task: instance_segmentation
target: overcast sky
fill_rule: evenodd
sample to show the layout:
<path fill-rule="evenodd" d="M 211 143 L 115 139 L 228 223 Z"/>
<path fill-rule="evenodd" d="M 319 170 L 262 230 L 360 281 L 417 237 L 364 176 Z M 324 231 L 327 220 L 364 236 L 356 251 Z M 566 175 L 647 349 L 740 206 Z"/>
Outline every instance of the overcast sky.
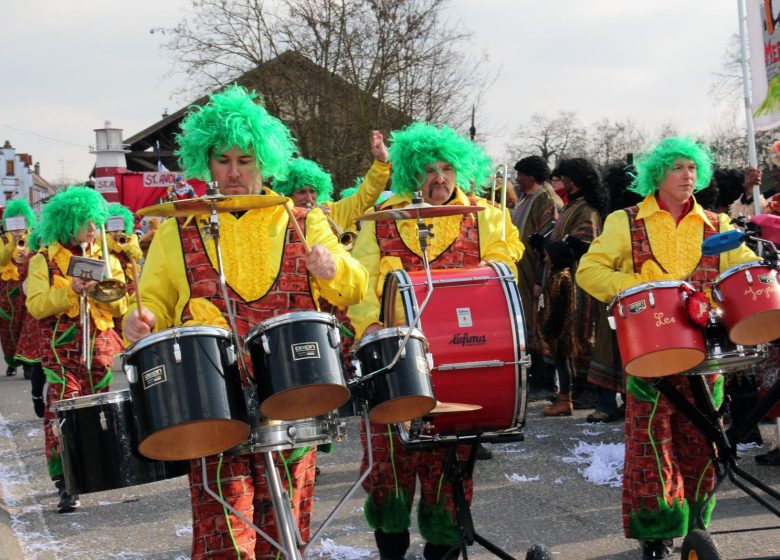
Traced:
<path fill-rule="evenodd" d="M 706 133 L 719 117 L 709 93 L 713 72 L 719 70 L 728 39 L 738 30 L 737 0 L 655 0 L 644 2 L 616 0 L 453 0 L 452 17 L 474 32 L 473 48 L 488 52 L 491 68 L 499 73 L 481 110 L 480 129 L 490 155 L 501 157 L 515 130 L 534 113 L 553 114 L 560 110 L 575 110 L 584 124 L 600 118 L 633 119 L 650 133 L 671 122 L 683 133 Z M 108 119 L 128 137 L 156 122 L 166 107 L 171 113 L 189 100 L 172 99 L 173 92 L 182 84 L 182 76 L 169 76 L 171 63 L 159 49 L 161 36 L 149 33 L 152 27 L 174 25 L 190 2 L 183 0 L 32 0 L 4 3 L 0 34 L 3 69 L 0 85 L 0 142 L 9 140 L 18 151 L 31 153 L 41 164 L 41 175 L 52 182 L 63 176 L 83 181 L 95 162 L 87 147 L 94 144 L 94 131 Z"/>

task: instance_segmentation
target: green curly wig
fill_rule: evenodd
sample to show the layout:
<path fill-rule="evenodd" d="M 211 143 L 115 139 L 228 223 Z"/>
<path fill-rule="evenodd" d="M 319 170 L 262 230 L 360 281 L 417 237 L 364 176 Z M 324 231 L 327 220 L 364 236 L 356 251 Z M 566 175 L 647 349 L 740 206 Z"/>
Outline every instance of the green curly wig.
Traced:
<path fill-rule="evenodd" d="M 494 170 L 491 160 L 480 147 L 460 135 L 447 125 L 439 127 L 417 121 L 400 131 L 393 131 L 390 137 L 389 159 L 392 165 L 392 190 L 395 194 L 408 195 L 418 191 L 424 180 L 426 166 L 441 161 L 447 162 L 453 166 L 457 174 L 457 185 L 467 193 L 474 186 L 476 194 L 485 193 Z"/>
<path fill-rule="evenodd" d="M 6 219 L 14 217 L 23 216 L 26 221 L 28 230 L 34 228 L 37 222 L 37 218 L 33 210 L 29 204 L 25 199 L 14 199 L 9 201 L 8 201 L 2 216 L 2 224 L 4 229 L 7 229 Z"/>
<path fill-rule="evenodd" d="M 697 167 L 697 174 L 694 192 L 702 190 L 710 184 L 713 172 L 713 157 L 707 146 L 688 137 L 668 137 L 663 140 L 640 156 L 636 164 L 637 171 L 628 189 L 643 196 L 655 193 L 669 170 L 673 168 L 676 161 L 680 159 L 687 159 L 693 161 Z"/>
<path fill-rule="evenodd" d="M 108 217 L 122 216 L 125 226 L 124 234 L 132 235 L 134 228 L 134 217 L 130 209 L 123 205 L 115 202 L 108 205 Z"/>
<path fill-rule="evenodd" d="M 186 177 L 210 181 L 209 159 L 213 155 L 220 155 L 235 145 L 244 152 L 253 152 L 257 165 L 268 176 L 284 177 L 289 161 L 296 149 L 295 143 L 287 127 L 278 119 L 270 115 L 255 99 L 261 101 L 256 93 L 248 91 L 242 87 L 233 85 L 218 93 L 211 95 L 209 102 L 201 107 L 193 106 L 181 125 L 181 133 L 175 137 L 179 146 L 176 154 Z"/>
<path fill-rule="evenodd" d="M 39 223 L 35 231 L 43 247 L 55 242 L 66 244 L 77 237 L 79 231 L 91 220 L 97 228 L 104 226 L 108 215 L 108 204 L 101 194 L 90 188 L 83 185 L 72 185 L 54 195 L 44 206 Z"/>
<path fill-rule="evenodd" d="M 303 158 L 293 158 L 289 163 L 287 175 L 284 179 L 275 176 L 272 185 L 272 189 L 276 192 L 285 196 L 289 196 L 294 192 L 307 187 L 313 188 L 317 194 L 317 202 L 320 203 L 331 200 L 331 195 L 333 191 L 333 183 L 330 175 L 319 166 L 316 162 Z"/>

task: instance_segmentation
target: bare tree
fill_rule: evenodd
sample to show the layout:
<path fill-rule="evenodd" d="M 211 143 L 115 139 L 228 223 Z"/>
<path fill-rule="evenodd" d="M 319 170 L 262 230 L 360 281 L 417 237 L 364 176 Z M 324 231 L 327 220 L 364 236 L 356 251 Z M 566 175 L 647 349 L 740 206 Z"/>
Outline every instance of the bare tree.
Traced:
<path fill-rule="evenodd" d="M 742 62 L 739 34 L 734 32 L 729 38 L 722 57 L 721 70 L 712 73 L 714 80 L 710 87 L 709 93 L 717 103 L 729 107 L 739 107 L 742 101 L 743 93 L 743 85 Z"/>
<path fill-rule="evenodd" d="M 491 84 L 484 65 L 485 55 L 473 56 L 464 50 L 472 34 L 445 17 L 451 0 L 277 0 L 273 4 L 259 0 L 192 0 L 192 7 L 175 27 L 155 30 L 167 38 L 162 47 L 174 58 L 177 69 L 191 77 L 191 93 L 211 90 L 251 74 L 251 86 L 263 93 L 267 106 L 293 129 L 302 155 L 317 160 L 332 172 L 337 185 L 346 186 L 366 165 L 368 134 L 373 128 L 388 131 L 418 119 L 449 124 L 462 129 L 467 126 L 471 105 L 479 102 L 482 92 Z"/>
<path fill-rule="evenodd" d="M 589 143 L 589 152 L 587 156 L 595 165 L 603 170 L 607 169 L 610 165 L 625 163 L 627 155 L 640 151 L 646 146 L 646 133 L 638 127 L 634 121 L 630 119 L 619 121 L 612 121 L 608 118 L 602 118 L 591 125 L 587 130 L 586 136 Z"/>
<path fill-rule="evenodd" d="M 516 140 L 507 148 L 512 159 L 517 159 L 533 154 L 541 155 L 551 166 L 558 160 L 565 157 L 572 157 L 582 155 L 585 147 L 585 129 L 579 125 L 576 111 L 559 111 L 555 117 L 536 113 L 531 116 L 528 122 L 521 126 L 515 135 Z"/>

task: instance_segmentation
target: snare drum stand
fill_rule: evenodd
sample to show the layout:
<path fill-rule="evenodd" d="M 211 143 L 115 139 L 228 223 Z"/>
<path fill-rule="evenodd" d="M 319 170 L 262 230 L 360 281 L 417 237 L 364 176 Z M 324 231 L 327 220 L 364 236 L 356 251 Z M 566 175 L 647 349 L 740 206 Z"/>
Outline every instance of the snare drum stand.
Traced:
<path fill-rule="evenodd" d="M 468 560 L 468 546 L 472 546 L 476 542 L 497 557 L 506 560 L 516 560 L 512 556 L 480 535 L 475 529 L 471 513 L 471 509 L 464 490 L 464 481 L 472 479 L 477 450 L 481 441 L 481 436 L 477 435 L 475 438 L 461 439 L 447 444 L 448 449 L 444 465 L 444 474 L 447 482 L 452 485 L 456 519 L 460 535 L 458 543 L 452 546 L 449 551 L 445 554 L 444 559 L 455 558 L 459 550 L 462 554 L 464 560 Z M 459 445 L 470 445 L 469 458 L 464 461 L 458 460 L 456 451 Z"/>

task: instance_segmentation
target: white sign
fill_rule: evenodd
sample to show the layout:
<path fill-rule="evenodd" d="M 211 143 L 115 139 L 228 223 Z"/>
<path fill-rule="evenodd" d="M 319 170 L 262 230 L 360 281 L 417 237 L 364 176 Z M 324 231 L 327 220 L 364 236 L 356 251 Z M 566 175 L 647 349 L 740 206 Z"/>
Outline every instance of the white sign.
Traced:
<path fill-rule="evenodd" d="M 6 231 L 22 231 L 27 229 L 27 225 L 26 220 L 24 216 L 17 216 L 15 217 L 10 217 L 6 218 Z"/>
<path fill-rule="evenodd" d="M 112 177 L 103 177 L 95 178 L 95 190 L 100 193 L 117 193 L 115 179 L 112 175 Z"/>
<path fill-rule="evenodd" d="M 113 216 L 108 218 L 107 222 L 105 227 L 107 232 L 125 231 L 125 222 L 123 216 Z"/>
<path fill-rule="evenodd" d="M 180 174 L 175 172 L 165 171 L 159 172 L 143 172 L 143 186 L 151 188 L 167 187 L 176 183 L 176 179 Z"/>
<path fill-rule="evenodd" d="M 19 184 L 19 179 L 15 178 L 2 178 L 2 186 L 18 186 Z"/>

